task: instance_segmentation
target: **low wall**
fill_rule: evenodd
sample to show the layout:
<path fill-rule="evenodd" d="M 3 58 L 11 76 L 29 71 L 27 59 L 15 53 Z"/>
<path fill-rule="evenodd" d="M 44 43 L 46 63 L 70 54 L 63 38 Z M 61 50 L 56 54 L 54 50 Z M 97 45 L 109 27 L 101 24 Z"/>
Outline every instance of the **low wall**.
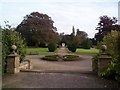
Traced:
<path fill-rule="evenodd" d="M 24 61 L 20 63 L 19 69 L 21 70 L 22 68 L 22 70 L 25 69 L 31 69 L 32 68 L 31 61 L 29 60 L 24 60 Z"/>

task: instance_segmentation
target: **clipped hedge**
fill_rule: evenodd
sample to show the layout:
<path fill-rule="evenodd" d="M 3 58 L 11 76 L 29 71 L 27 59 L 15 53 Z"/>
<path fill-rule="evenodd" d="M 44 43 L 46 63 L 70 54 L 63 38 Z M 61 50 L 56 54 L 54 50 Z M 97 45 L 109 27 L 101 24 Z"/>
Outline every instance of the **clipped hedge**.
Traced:
<path fill-rule="evenodd" d="M 59 57 L 58 55 L 48 55 L 42 58 L 43 60 L 54 61 L 58 61 Z"/>
<path fill-rule="evenodd" d="M 72 52 L 76 52 L 77 47 L 75 43 L 69 43 L 68 45 L 68 49 Z"/>
<path fill-rule="evenodd" d="M 56 44 L 52 42 L 51 41 L 48 45 L 48 48 L 49 52 L 54 52 L 57 48 Z"/>

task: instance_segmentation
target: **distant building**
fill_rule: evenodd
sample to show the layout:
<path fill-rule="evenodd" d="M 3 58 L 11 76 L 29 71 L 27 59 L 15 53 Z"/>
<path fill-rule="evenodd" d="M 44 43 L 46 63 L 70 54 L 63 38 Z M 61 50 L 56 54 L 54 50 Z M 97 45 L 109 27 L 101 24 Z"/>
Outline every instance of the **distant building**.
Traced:
<path fill-rule="evenodd" d="M 118 3 L 118 23 L 120 26 L 120 0 Z"/>

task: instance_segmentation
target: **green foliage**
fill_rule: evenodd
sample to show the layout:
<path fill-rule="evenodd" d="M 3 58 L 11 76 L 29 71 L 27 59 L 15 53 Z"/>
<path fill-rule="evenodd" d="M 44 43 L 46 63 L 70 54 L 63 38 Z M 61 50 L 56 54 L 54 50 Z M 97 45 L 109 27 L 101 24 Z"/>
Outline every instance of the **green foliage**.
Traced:
<path fill-rule="evenodd" d="M 99 52 L 99 50 L 94 48 L 89 49 L 85 49 L 77 48 L 77 49 L 76 53 L 81 55 L 85 55 L 96 56 Z"/>
<path fill-rule="evenodd" d="M 26 54 L 35 54 L 33 55 L 38 54 L 43 55 L 47 55 L 56 54 L 53 52 L 49 52 L 48 48 L 26 48 Z"/>
<path fill-rule="evenodd" d="M 118 21 L 116 17 L 112 17 L 112 18 L 105 15 L 104 16 L 100 16 L 99 18 L 100 20 L 97 26 L 96 30 L 98 30 L 98 33 L 95 34 L 95 38 L 97 42 L 98 40 L 99 42 L 103 40 L 104 36 L 111 32 L 111 30 L 118 30 L 119 32 L 119 26 L 117 25 L 117 21 Z"/>
<path fill-rule="evenodd" d="M 111 31 L 111 33 L 110 33 L 106 36 L 103 38 L 103 45 L 104 43 L 107 47 L 108 48 L 107 53 L 108 53 L 112 56 L 112 60 L 110 65 L 109 66 L 105 71 L 101 72 L 101 76 L 108 78 L 109 76 L 109 78 L 113 78 L 117 80 L 118 81 L 120 81 L 120 33 L 116 31 Z"/>
<path fill-rule="evenodd" d="M 77 29 L 76 35 L 74 40 L 77 45 L 77 47 L 81 47 L 81 43 L 82 45 L 83 43 L 87 38 L 88 34 L 84 31 L 79 31 L 81 30 Z"/>
<path fill-rule="evenodd" d="M 65 45 L 70 45 L 68 44 L 74 42 L 75 43 L 77 47 L 81 47 L 81 43 L 82 44 L 85 39 L 86 41 L 86 39 L 88 35 L 86 32 L 82 31 L 81 32 L 78 28 L 76 34 L 75 33 L 75 29 L 73 25 L 72 33 L 69 35 L 70 34 L 64 35 L 64 33 L 60 35 L 61 41 L 61 42 L 67 44 Z"/>
<path fill-rule="evenodd" d="M 116 64 L 112 62 L 111 63 L 106 70 L 102 71 L 99 76 L 100 76 L 111 79 L 115 79 L 116 75 L 117 75 L 115 70 Z"/>
<path fill-rule="evenodd" d="M 15 31 L 13 31 L 15 30 L 10 27 L 12 26 L 7 25 L 6 26 L 2 31 L 2 54 L 3 68 L 4 70 L 5 66 L 6 58 L 11 52 L 12 51 L 11 48 L 12 45 L 16 45 L 17 47 L 17 52 L 20 56 L 20 57 L 21 62 L 24 58 L 26 54 L 26 50 L 25 49 L 26 45 L 25 41 L 21 36 L 21 34 Z"/>
<path fill-rule="evenodd" d="M 72 52 L 76 52 L 77 47 L 75 43 L 69 43 L 68 45 L 68 49 Z"/>
<path fill-rule="evenodd" d="M 90 49 L 92 45 L 92 42 L 87 38 L 83 43 L 83 48 L 86 49 Z"/>
<path fill-rule="evenodd" d="M 43 60 L 54 61 L 58 61 L 59 57 L 58 55 L 48 55 L 42 58 Z"/>
<path fill-rule="evenodd" d="M 103 39 L 102 45 L 103 44 L 105 44 L 107 47 L 108 48 L 107 53 L 111 55 L 113 57 L 111 58 L 116 58 L 117 56 L 118 50 L 117 41 L 119 34 L 119 32 L 117 31 L 111 31 L 111 33 L 108 33 Z"/>
<path fill-rule="evenodd" d="M 56 44 L 52 42 L 51 41 L 48 45 L 48 48 L 49 52 L 54 52 L 57 48 Z"/>
<path fill-rule="evenodd" d="M 56 42 L 56 44 L 59 40 L 57 30 L 56 26 L 55 28 L 53 24 L 54 22 L 51 17 L 50 18 L 47 14 L 43 14 L 38 12 L 33 12 L 30 14 L 25 16 L 23 21 L 17 26 L 16 31 L 21 33 L 22 35 L 26 40 L 28 46 L 34 46 L 38 47 L 41 42 L 42 41 L 48 43 L 49 41 Z"/>
<path fill-rule="evenodd" d="M 41 41 L 39 45 L 39 47 L 43 47 L 43 48 L 47 47 L 45 42 L 43 41 Z"/>

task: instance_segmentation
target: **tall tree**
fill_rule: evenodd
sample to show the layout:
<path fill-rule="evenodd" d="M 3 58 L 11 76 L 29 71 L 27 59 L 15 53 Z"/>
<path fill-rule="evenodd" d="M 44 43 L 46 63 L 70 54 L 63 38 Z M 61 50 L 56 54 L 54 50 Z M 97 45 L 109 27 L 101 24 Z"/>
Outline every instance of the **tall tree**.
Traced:
<path fill-rule="evenodd" d="M 78 28 L 77 30 L 75 40 L 76 44 L 78 45 L 82 44 L 85 39 L 86 41 L 88 34 L 84 31 L 80 31 Z"/>
<path fill-rule="evenodd" d="M 73 26 L 71 35 L 75 36 L 75 30 L 74 26 Z"/>
<path fill-rule="evenodd" d="M 98 30 L 98 33 L 95 34 L 95 39 L 98 41 L 102 41 L 103 37 L 106 35 L 108 35 L 106 34 L 112 31 L 110 30 L 117 30 L 115 29 L 119 27 L 116 25 L 117 21 L 118 20 L 114 17 L 112 18 L 105 15 L 106 16 L 100 16 L 100 20 L 97 26 L 96 30 Z"/>
<path fill-rule="evenodd" d="M 37 12 L 33 12 L 29 15 L 27 15 L 25 16 L 23 21 L 17 26 L 16 31 L 20 32 L 26 40 L 28 45 L 33 45 L 38 46 L 42 40 L 43 43 L 43 41 L 47 43 L 51 41 L 56 42 L 58 41 L 58 37 L 57 28 L 53 26 L 54 21 L 53 21 L 51 17 L 48 16 L 48 15 Z"/>
<path fill-rule="evenodd" d="M 67 45 L 71 43 L 77 44 L 75 45 L 78 46 L 83 43 L 83 41 L 87 39 L 88 34 L 84 31 L 80 31 L 78 28 L 76 34 L 75 33 L 75 29 L 73 25 L 72 32 L 73 33 L 66 35 L 62 35 L 61 43 L 62 42 L 63 42 L 67 44 Z"/>

